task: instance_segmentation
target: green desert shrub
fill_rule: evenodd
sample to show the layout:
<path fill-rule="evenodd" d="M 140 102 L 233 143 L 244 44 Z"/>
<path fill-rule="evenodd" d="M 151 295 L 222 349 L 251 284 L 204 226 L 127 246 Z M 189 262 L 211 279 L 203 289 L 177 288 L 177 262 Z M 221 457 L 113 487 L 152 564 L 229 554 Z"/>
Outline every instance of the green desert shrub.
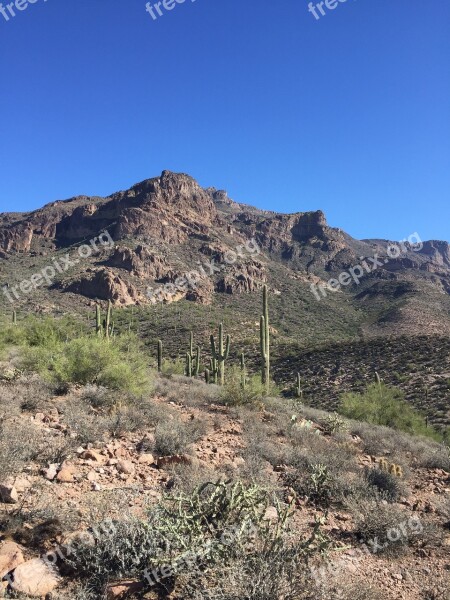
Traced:
<path fill-rule="evenodd" d="M 241 368 L 233 367 L 226 371 L 225 380 L 225 384 L 222 390 L 221 400 L 225 405 L 232 406 L 255 405 L 262 403 L 264 398 L 267 394 L 266 386 L 262 383 L 260 375 L 246 376 L 246 382 L 243 386 Z M 275 390 L 271 388 L 270 395 L 276 395 Z"/>
<path fill-rule="evenodd" d="M 125 392 L 135 395 L 143 394 L 150 389 L 150 376 L 143 353 L 139 351 L 139 343 L 137 339 L 130 335 L 115 338 L 108 341 L 91 335 L 87 335 L 64 342 L 58 341 L 51 347 L 45 346 L 30 347 L 24 351 L 23 360 L 23 367 L 31 371 L 36 371 L 61 388 L 66 389 L 72 384 L 84 385 L 93 384 L 111 389 Z"/>
<path fill-rule="evenodd" d="M 39 317 L 32 315 L 20 320 L 15 326 L 11 322 L 3 323 L 0 329 L 0 353 L 8 348 L 17 347 L 23 347 L 55 349 L 59 343 L 72 339 L 84 333 L 84 327 L 73 319 L 69 317 L 57 319 L 45 316 Z"/>
<path fill-rule="evenodd" d="M 347 417 L 359 421 L 363 421 L 373 424 L 383 426 L 413 434 L 433 437 L 437 436 L 436 432 L 426 426 L 425 419 L 406 402 L 402 391 L 384 384 L 373 383 L 368 386 L 364 393 L 346 393 L 342 397 L 340 412 Z"/>

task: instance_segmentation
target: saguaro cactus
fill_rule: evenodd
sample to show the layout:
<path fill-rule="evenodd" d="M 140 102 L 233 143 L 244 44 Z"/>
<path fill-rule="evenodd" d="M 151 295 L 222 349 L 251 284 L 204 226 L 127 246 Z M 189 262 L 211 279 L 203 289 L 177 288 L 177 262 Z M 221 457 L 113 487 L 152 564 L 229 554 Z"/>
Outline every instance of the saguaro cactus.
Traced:
<path fill-rule="evenodd" d="M 195 356 L 194 353 L 194 339 L 192 331 L 190 333 L 190 348 L 188 353 L 186 353 L 186 376 L 191 377 L 198 376 L 200 368 L 200 357 L 201 351 L 200 346 L 197 346 Z"/>
<path fill-rule="evenodd" d="M 244 353 L 241 353 L 240 357 L 241 377 L 241 387 L 244 388 L 246 387 L 246 372 L 245 361 L 245 357 Z"/>
<path fill-rule="evenodd" d="M 303 399 L 303 391 L 301 385 L 301 378 L 300 373 L 297 373 L 296 378 L 296 394 L 297 398 Z"/>
<path fill-rule="evenodd" d="M 17 325 L 17 314 L 15 309 L 13 312 L 12 319 L 12 321 L 13 325 Z"/>
<path fill-rule="evenodd" d="M 270 341 L 269 322 L 268 299 L 268 293 L 267 286 L 264 284 L 263 291 L 263 313 L 260 319 L 260 337 L 261 359 L 261 367 L 262 383 L 265 385 L 268 393 L 270 386 Z"/>
<path fill-rule="evenodd" d="M 225 374 L 225 360 L 229 357 L 230 343 L 231 340 L 230 335 L 227 335 L 225 345 L 224 343 L 223 326 L 222 322 L 219 326 L 219 330 L 218 347 L 216 345 L 213 334 L 210 336 L 212 357 L 216 361 L 219 378 L 220 385 L 224 386 Z"/>
<path fill-rule="evenodd" d="M 96 332 L 99 337 L 102 335 L 102 330 L 101 313 L 101 309 L 99 305 L 100 304 L 96 304 Z"/>
<path fill-rule="evenodd" d="M 162 360 L 163 348 L 162 341 L 160 340 L 158 340 L 157 345 L 157 356 L 158 372 L 161 373 L 162 371 Z"/>
<path fill-rule="evenodd" d="M 213 356 L 210 360 L 210 367 L 209 372 L 210 370 L 210 376 L 212 375 L 214 383 L 217 384 L 217 378 L 218 374 L 217 367 L 217 362 L 215 358 Z"/>
<path fill-rule="evenodd" d="M 108 339 L 112 336 L 114 329 L 114 323 L 111 324 L 112 306 L 111 302 L 109 300 L 106 315 L 102 322 L 102 317 L 101 306 L 97 303 L 95 308 L 96 314 L 96 332 L 99 337 L 104 337 Z"/>
<path fill-rule="evenodd" d="M 111 301 L 108 301 L 108 305 L 107 309 L 106 318 L 104 322 L 104 330 L 105 338 L 109 339 L 111 332 L 111 322 L 112 306 Z"/>

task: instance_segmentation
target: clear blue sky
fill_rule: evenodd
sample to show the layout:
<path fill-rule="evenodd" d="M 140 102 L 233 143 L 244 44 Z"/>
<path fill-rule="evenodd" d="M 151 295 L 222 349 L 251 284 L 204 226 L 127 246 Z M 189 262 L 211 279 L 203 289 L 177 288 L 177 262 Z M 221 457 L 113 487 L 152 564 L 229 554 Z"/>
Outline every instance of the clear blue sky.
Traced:
<path fill-rule="evenodd" d="M 450 239 L 450 0 L 349 0 L 317 20 L 307 11 L 308 0 L 189 0 L 155 20 L 145 10 L 145 0 L 37 0 L 7 22 L 0 14 L 0 211 L 29 210 L 55 200 L 79 194 L 106 195 L 168 169 L 192 174 L 202 185 L 225 188 L 235 200 L 283 212 L 323 209 L 331 225 L 341 227 L 356 237 L 402 238 L 417 230 L 423 239 Z"/>

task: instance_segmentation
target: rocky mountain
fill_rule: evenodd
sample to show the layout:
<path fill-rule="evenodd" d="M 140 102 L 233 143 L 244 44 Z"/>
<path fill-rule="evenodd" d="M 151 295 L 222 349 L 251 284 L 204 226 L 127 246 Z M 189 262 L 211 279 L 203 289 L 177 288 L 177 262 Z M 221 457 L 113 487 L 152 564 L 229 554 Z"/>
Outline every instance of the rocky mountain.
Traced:
<path fill-rule="evenodd" d="M 187 299 L 202 304 L 211 304 L 223 294 L 234 295 L 254 292 L 266 281 L 279 294 L 292 292 L 290 283 L 294 282 L 294 291 L 309 296 L 311 310 L 319 311 L 319 305 L 343 306 L 350 305 L 363 335 L 450 333 L 450 245 L 443 241 L 422 241 L 417 233 L 399 244 L 384 240 L 355 240 L 340 229 L 329 227 L 322 211 L 284 214 L 266 211 L 234 202 L 224 190 L 203 189 L 191 176 L 164 171 L 162 175 L 105 198 L 80 196 L 63 201 L 56 201 L 30 213 L 0 213 L 0 282 L 10 290 L 47 267 L 50 277 L 26 295 L 18 289 L 13 299 L 20 307 L 35 306 L 37 295 L 43 307 L 61 302 L 62 295 L 67 295 L 73 304 L 85 304 L 87 298 L 113 301 L 117 305 L 145 305 L 161 301 L 168 303 Z M 52 273 L 52 261 L 62 255 L 80 253 L 80 248 L 104 231 L 103 239 L 112 243 L 98 244 L 89 256 L 86 248 L 70 268 Z M 200 277 L 183 286 L 174 282 L 200 269 Z"/>

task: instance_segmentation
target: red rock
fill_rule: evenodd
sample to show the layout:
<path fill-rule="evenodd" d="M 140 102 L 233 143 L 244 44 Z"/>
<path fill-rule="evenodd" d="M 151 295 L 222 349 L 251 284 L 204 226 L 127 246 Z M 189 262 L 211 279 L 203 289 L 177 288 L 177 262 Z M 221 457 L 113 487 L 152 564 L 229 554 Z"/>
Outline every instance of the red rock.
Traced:
<path fill-rule="evenodd" d="M 134 473 L 135 469 L 133 464 L 131 461 L 127 460 L 120 460 L 117 464 L 116 468 L 119 472 L 120 473 L 129 475 Z"/>
<path fill-rule="evenodd" d="M 108 584 L 106 591 L 106 596 L 107 600 L 118 600 L 124 598 L 129 595 L 134 594 L 142 590 L 145 585 L 139 581 L 130 580 L 128 581 L 124 581 L 112 583 Z"/>
<path fill-rule="evenodd" d="M 92 449 L 91 449 L 84 451 L 81 456 L 83 459 L 101 463 L 104 461 L 104 457 L 98 452 Z"/>
<path fill-rule="evenodd" d="M 24 562 L 24 559 L 21 548 L 16 544 L 12 542 L 5 542 L 0 548 L 0 580 L 8 573 Z"/>

